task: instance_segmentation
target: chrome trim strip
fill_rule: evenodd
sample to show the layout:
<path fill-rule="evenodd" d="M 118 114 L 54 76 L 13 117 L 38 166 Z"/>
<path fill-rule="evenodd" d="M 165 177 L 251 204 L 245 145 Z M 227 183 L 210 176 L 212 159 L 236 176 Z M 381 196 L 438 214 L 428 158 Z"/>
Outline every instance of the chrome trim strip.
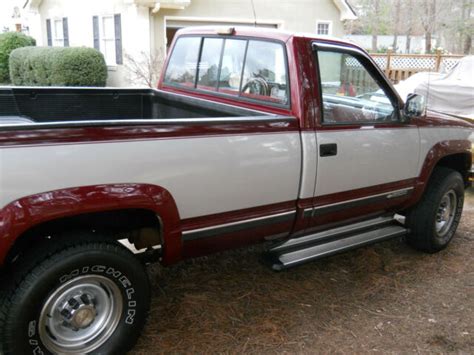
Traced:
<path fill-rule="evenodd" d="M 259 221 L 272 218 L 289 215 L 292 215 L 296 213 L 296 211 L 287 211 L 289 212 L 285 212 L 271 215 L 244 220 L 217 225 L 198 229 L 184 231 L 181 233 L 186 234 L 188 234 L 202 231 L 206 231 L 218 228 L 220 228 L 237 225 L 244 223 L 250 222 Z"/>
<path fill-rule="evenodd" d="M 312 216 L 313 212 L 313 208 L 312 207 L 304 209 L 303 214 L 303 218 L 313 217 Z"/>
<path fill-rule="evenodd" d="M 250 219 L 233 222 L 202 228 L 191 230 L 182 231 L 182 239 L 186 241 L 216 236 L 218 235 L 241 230 L 257 226 L 286 221 L 295 216 L 296 210 L 285 212 Z"/>
<path fill-rule="evenodd" d="M 296 118 L 292 116 L 265 116 L 260 116 L 223 117 L 219 118 L 192 118 L 170 119 L 133 119 L 111 120 L 94 120 L 72 121 L 63 122 L 57 121 L 42 123 L 33 122 L 29 123 L 10 124 L 2 125 L 0 122 L 0 130 L 9 129 L 13 129 L 17 130 L 22 129 L 64 128 L 83 127 L 108 126 L 123 125 L 123 126 L 132 125 L 175 125 L 198 124 L 211 124 L 244 123 L 251 123 L 268 122 L 281 123 L 296 120 Z"/>
<path fill-rule="evenodd" d="M 358 54 L 367 58 L 370 59 L 370 57 L 367 53 L 360 49 L 350 44 L 339 44 L 323 42 L 316 40 L 314 41 L 313 42 L 313 49 L 315 46 L 316 50 L 327 50 L 341 51 Z"/>
<path fill-rule="evenodd" d="M 346 204 L 358 201 L 360 201 L 377 197 L 387 196 L 387 198 L 391 198 L 398 197 L 402 196 L 408 193 L 408 191 L 415 189 L 413 187 L 409 187 L 407 188 L 401 189 L 383 193 L 364 197 L 350 200 L 348 200 L 336 203 L 319 206 L 314 208 L 316 210 L 323 209 L 329 207 L 337 206 Z M 390 196 L 394 194 L 400 193 L 401 192 L 405 192 L 405 193 L 397 195 L 398 196 Z"/>

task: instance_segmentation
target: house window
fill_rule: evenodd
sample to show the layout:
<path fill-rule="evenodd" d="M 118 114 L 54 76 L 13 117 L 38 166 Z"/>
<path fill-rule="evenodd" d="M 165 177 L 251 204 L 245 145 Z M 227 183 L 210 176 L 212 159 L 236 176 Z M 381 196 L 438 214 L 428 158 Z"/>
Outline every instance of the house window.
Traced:
<path fill-rule="evenodd" d="M 101 20 L 101 40 L 100 49 L 103 54 L 108 65 L 116 65 L 115 37 L 115 33 L 114 16 L 104 16 Z"/>
<path fill-rule="evenodd" d="M 53 46 L 60 46 L 60 47 L 64 46 L 63 29 L 63 24 L 62 19 L 56 19 L 54 20 L 53 21 Z"/>
<path fill-rule="evenodd" d="M 319 21 L 317 22 L 316 31 L 318 33 L 316 34 L 325 36 L 326 35 L 331 35 L 332 33 L 332 23 L 329 21 Z"/>
<path fill-rule="evenodd" d="M 122 51 L 121 19 L 121 14 L 114 14 L 116 15 L 96 16 L 92 16 L 93 32 L 93 42 L 94 48 L 100 51 L 104 56 L 107 65 L 114 66 L 119 64 L 123 64 Z"/>
<path fill-rule="evenodd" d="M 63 18 L 47 19 L 46 24 L 47 42 L 48 46 L 67 47 L 69 46 L 68 20 L 66 16 L 65 17 Z"/>

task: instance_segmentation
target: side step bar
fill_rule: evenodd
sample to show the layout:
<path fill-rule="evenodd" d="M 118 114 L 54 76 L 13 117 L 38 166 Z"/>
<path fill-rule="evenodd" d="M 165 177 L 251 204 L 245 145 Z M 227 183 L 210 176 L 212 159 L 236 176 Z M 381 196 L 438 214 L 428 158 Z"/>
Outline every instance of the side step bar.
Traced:
<path fill-rule="evenodd" d="M 388 217 L 381 217 L 349 225 L 328 230 L 302 237 L 288 240 L 269 249 L 267 253 L 267 257 L 270 261 L 273 269 L 278 271 L 310 261 L 318 259 L 348 250 L 388 239 L 405 235 L 407 233 L 407 229 L 398 223 L 393 216 Z"/>

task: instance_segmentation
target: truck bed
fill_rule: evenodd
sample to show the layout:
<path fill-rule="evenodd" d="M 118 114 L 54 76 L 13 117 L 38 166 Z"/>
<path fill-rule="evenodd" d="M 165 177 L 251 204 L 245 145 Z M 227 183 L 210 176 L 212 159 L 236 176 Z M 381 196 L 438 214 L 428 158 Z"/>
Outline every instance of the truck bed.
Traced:
<path fill-rule="evenodd" d="M 40 123 L 57 123 L 90 121 L 95 122 L 133 120 L 137 121 L 163 119 L 196 118 L 216 118 L 264 115 L 263 113 L 227 105 L 165 92 L 153 89 L 85 88 L 53 88 L 19 87 L 2 87 L 0 91 L 0 126 Z"/>

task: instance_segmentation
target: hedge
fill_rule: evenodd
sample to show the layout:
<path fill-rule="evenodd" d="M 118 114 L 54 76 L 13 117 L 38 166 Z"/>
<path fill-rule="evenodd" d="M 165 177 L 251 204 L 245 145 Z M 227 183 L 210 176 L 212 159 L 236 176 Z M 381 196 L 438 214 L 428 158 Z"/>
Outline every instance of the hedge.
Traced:
<path fill-rule="evenodd" d="M 22 33 L 16 32 L 8 32 L 0 34 L 0 83 L 10 83 L 9 68 L 9 58 L 10 54 L 13 50 L 17 48 L 36 45 L 35 39 Z"/>
<path fill-rule="evenodd" d="M 10 56 L 10 76 L 13 84 L 23 86 L 105 86 L 107 77 L 107 67 L 102 53 L 92 48 L 78 47 L 26 47 L 14 50 Z"/>

